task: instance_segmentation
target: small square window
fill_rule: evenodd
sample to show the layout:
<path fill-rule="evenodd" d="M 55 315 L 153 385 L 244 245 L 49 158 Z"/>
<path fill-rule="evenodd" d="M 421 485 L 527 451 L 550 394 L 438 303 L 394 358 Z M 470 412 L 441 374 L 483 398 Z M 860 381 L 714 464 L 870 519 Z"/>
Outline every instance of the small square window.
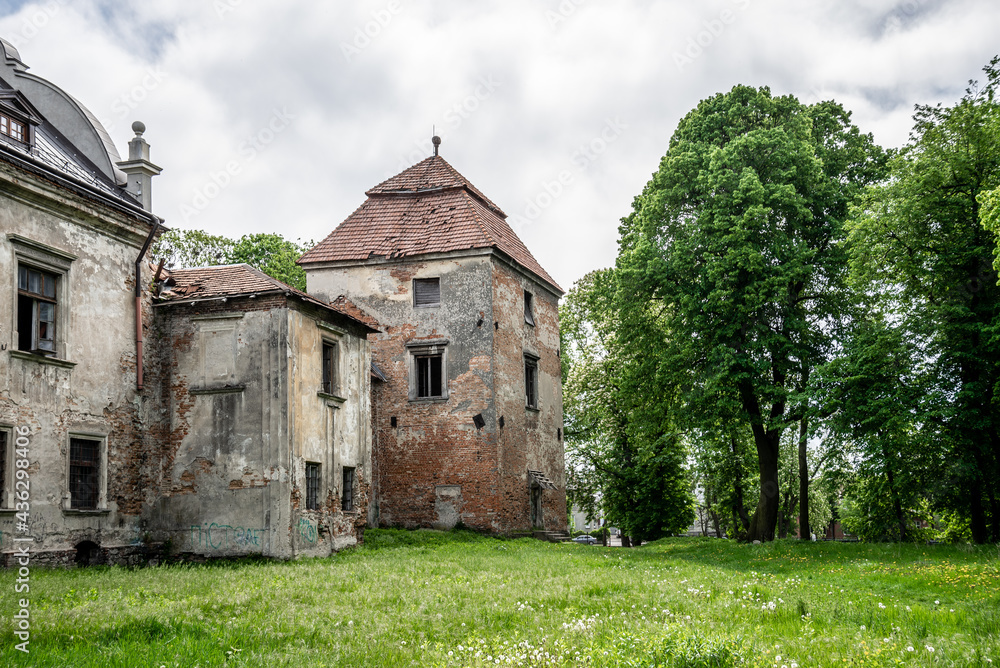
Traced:
<path fill-rule="evenodd" d="M 338 379 L 338 348 L 336 343 L 328 342 L 324 341 L 322 347 L 322 392 L 328 394 L 335 395 L 339 392 Z"/>
<path fill-rule="evenodd" d="M 101 441 L 82 438 L 70 438 L 70 468 L 69 483 L 72 509 L 87 510 L 93 510 L 98 509 L 101 486 Z"/>
<path fill-rule="evenodd" d="M 306 482 L 306 510 L 319 510 L 320 469 L 320 463 L 307 462 L 305 466 Z"/>
<path fill-rule="evenodd" d="M 533 326 L 535 325 L 533 313 L 533 300 L 532 295 L 529 291 L 524 291 L 524 318 L 526 323 Z"/>
<path fill-rule="evenodd" d="M 537 364 L 537 358 L 525 356 L 525 378 L 526 406 L 529 408 L 537 409 L 538 405 L 537 378 L 538 373 Z"/>
<path fill-rule="evenodd" d="M 342 510 L 346 512 L 350 512 L 354 510 L 354 488 L 355 468 L 351 467 L 343 467 L 342 504 Z"/>
<path fill-rule="evenodd" d="M 440 305 L 440 278 L 433 278 L 413 279 L 413 284 L 414 306 L 418 307 L 435 306 Z"/>

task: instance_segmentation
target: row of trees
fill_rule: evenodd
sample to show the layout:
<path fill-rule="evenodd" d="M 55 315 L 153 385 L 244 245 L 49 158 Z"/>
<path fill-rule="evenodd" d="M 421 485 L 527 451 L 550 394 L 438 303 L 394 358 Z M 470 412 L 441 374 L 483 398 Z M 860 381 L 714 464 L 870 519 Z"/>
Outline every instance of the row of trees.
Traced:
<path fill-rule="evenodd" d="M 856 534 L 869 539 L 911 539 L 918 536 L 916 520 L 934 515 L 956 534 L 981 542 L 1000 540 L 1000 295 L 993 259 L 1000 226 L 1000 70 L 994 58 L 981 87 L 973 82 L 955 106 L 917 106 L 909 142 L 900 150 L 884 150 L 852 124 L 850 114 L 834 101 L 808 105 L 745 85 L 703 101 L 681 121 L 657 170 L 621 224 L 617 265 L 591 274 L 573 286 L 562 307 L 567 458 L 571 503 L 603 514 L 635 539 L 649 540 L 687 529 L 693 519 L 695 483 L 703 510 L 732 536 L 763 542 L 799 529 L 803 538 L 824 527 L 834 511 Z"/>

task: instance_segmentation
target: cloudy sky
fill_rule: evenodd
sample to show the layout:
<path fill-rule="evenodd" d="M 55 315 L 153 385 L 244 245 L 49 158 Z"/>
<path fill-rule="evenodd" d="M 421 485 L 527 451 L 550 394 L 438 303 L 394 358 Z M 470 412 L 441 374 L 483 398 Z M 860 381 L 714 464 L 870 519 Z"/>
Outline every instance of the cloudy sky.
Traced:
<path fill-rule="evenodd" d="M 133 119 L 145 121 L 153 161 L 165 169 L 154 181 L 154 209 L 172 227 L 201 229 L 230 236 L 273 231 L 290 238 L 319 240 L 363 202 L 365 190 L 430 154 L 432 127 L 443 139 L 441 154 L 507 212 L 511 224 L 539 260 L 565 289 L 590 270 L 614 263 L 618 223 L 657 166 L 679 119 L 702 99 L 740 82 L 798 96 L 804 103 L 834 98 L 853 112 L 856 124 L 886 147 L 906 142 L 914 103 L 952 103 L 999 49 L 1000 4 L 989 0 L 661 0 L 357 0 L 350 2 L 212 0 L 0 2 L 0 35 L 15 45 L 31 71 L 60 85 L 102 119 L 124 155 Z"/>

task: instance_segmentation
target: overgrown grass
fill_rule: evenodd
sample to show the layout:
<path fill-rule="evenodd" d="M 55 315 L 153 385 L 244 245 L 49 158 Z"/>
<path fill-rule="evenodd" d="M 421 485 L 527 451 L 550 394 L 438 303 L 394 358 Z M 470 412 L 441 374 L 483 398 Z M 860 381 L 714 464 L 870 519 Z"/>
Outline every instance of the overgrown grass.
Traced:
<path fill-rule="evenodd" d="M 175 666 L 716 666 L 913 665 L 1000 666 L 1000 555 L 997 548 L 779 542 L 765 545 L 740 545 L 712 539 L 670 539 L 636 549 L 547 544 L 529 539 L 502 541 L 464 532 L 368 530 L 365 546 L 330 558 L 284 563 L 253 561 L 140 569 L 102 568 L 31 572 L 31 642 L 28 656 L 16 650 L 11 616 L 17 609 L 13 572 L 0 589 L 0 665 L 100 667 Z"/>

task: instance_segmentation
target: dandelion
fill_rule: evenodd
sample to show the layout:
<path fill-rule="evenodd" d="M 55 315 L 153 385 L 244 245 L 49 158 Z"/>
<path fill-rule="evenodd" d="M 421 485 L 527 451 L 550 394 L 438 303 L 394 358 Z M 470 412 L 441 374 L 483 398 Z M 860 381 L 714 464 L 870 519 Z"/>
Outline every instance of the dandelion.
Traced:
<path fill-rule="evenodd" d="M 912 652 L 914 651 L 914 647 L 912 646 L 908 646 L 907 649 L 908 652 Z"/>
<path fill-rule="evenodd" d="M 939 600 L 935 600 L 934 603 L 935 605 L 939 605 L 940 603 L 940 601 Z"/>
<path fill-rule="evenodd" d="M 926 650 L 931 653 L 932 653 L 935 651 L 933 647 L 928 645 L 925 645 Z"/>
<path fill-rule="evenodd" d="M 863 631 L 866 630 L 866 626 L 865 625 L 861 625 L 859 629 Z"/>

